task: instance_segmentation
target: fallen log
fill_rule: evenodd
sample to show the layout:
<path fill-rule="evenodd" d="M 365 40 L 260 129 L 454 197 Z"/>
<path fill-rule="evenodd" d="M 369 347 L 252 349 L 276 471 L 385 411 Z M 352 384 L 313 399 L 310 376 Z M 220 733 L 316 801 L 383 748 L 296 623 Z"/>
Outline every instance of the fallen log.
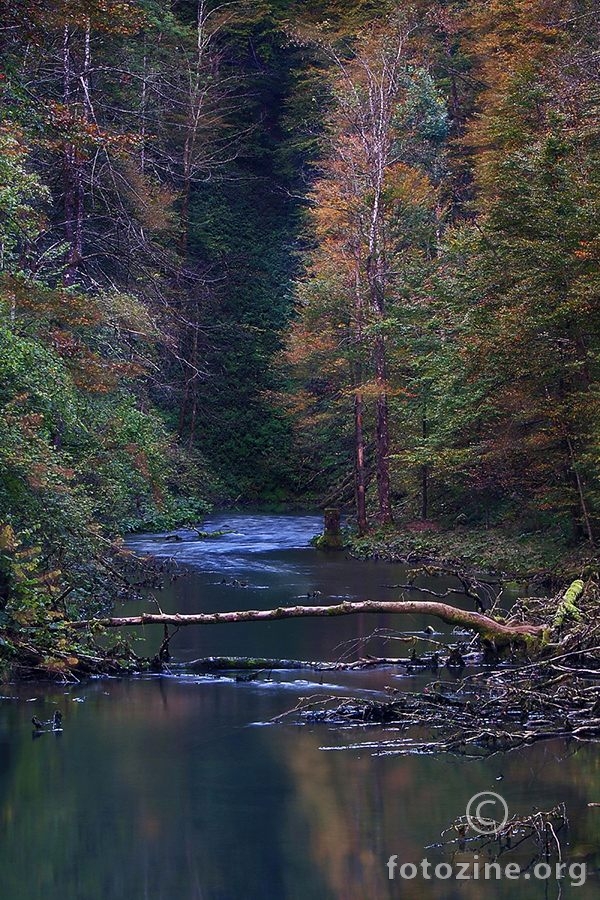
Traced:
<path fill-rule="evenodd" d="M 274 658 L 252 657 L 217 657 L 213 656 L 194 660 L 187 662 L 174 663 L 169 667 L 174 671 L 180 671 L 197 673 L 201 674 L 208 673 L 232 671 L 277 670 L 294 670 L 317 669 L 321 664 L 317 662 Z"/>
<path fill-rule="evenodd" d="M 448 624 L 471 630 L 498 646 L 510 644 L 528 645 L 532 642 L 542 641 L 546 626 L 529 624 L 506 624 L 480 613 L 458 609 L 446 603 L 423 601 L 381 601 L 365 600 L 354 602 L 346 601 L 340 604 L 328 606 L 303 606 L 281 607 L 273 609 L 190 614 L 143 613 L 135 616 L 82 620 L 69 623 L 70 627 L 77 628 L 100 627 L 109 628 L 132 627 L 153 624 L 181 626 L 221 624 L 239 622 L 268 621 L 304 617 L 333 617 L 369 613 L 403 615 L 424 615 L 433 616 Z"/>
<path fill-rule="evenodd" d="M 207 657 L 185 662 L 173 663 L 169 665 L 169 670 L 175 672 L 206 674 L 234 671 L 275 671 L 308 670 L 320 672 L 335 671 L 352 671 L 383 667 L 405 667 L 409 670 L 420 669 L 432 669 L 437 670 L 443 661 L 438 655 L 419 658 L 385 657 L 367 655 L 351 662 L 334 661 L 336 662 L 297 660 L 255 657 Z M 476 665 L 481 662 L 481 653 L 465 654 L 464 663 Z"/>
<path fill-rule="evenodd" d="M 554 621 L 555 627 L 561 627 L 568 618 L 577 621 L 581 621 L 581 613 L 577 605 L 583 594 L 585 589 L 584 580 L 578 579 L 573 581 L 562 597 L 557 609 Z"/>

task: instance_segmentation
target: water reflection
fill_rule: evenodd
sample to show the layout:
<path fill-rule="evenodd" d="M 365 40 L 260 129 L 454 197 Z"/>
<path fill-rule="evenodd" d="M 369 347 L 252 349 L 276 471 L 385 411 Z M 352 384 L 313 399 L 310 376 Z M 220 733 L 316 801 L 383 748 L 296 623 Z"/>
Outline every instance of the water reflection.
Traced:
<path fill-rule="evenodd" d="M 2 896 L 12 900 L 129 898 L 222 900 L 272 898 L 356 900 L 398 897 L 544 897 L 543 884 L 494 883 L 389 882 L 385 862 L 393 852 L 403 861 L 418 862 L 476 791 L 498 788 L 497 775 L 512 811 L 526 812 L 565 801 L 571 821 L 569 854 L 597 863 L 600 815 L 586 803 L 600 797 L 599 757 L 595 749 L 540 745 L 525 752 L 474 763 L 450 757 L 376 758 L 367 753 L 324 753 L 319 746 L 349 739 L 347 733 L 293 726 L 248 726 L 248 721 L 267 721 L 290 705 L 290 697 L 227 682 L 150 679 L 128 682 L 104 681 L 66 691 L 21 689 L 0 705 L 2 774 L 0 784 Z M 29 721 L 33 713 L 44 717 L 58 703 L 65 711 L 65 733 L 32 740 Z M 578 897 L 597 897 L 596 881 L 576 890 Z M 433 861 L 450 858 L 430 849 L 426 855 Z M 564 886 L 565 898 L 575 889 Z"/>
<path fill-rule="evenodd" d="M 600 757 L 594 746 L 539 745 L 520 753 L 472 762 L 448 756 L 399 758 L 373 756 L 370 751 L 325 752 L 319 748 L 375 738 L 377 732 L 267 724 L 304 697 L 323 691 L 350 694 L 381 691 L 386 683 L 420 688 L 421 677 L 399 678 L 390 671 L 324 674 L 274 672 L 272 682 L 240 684 L 233 680 L 195 677 L 98 680 L 72 687 L 29 685 L 7 688 L 0 704 L 0 795 L 2 900 L 266 900 L 378 900 L 382 898 L 557 898 L 557 886 L 531 882 L 390 882 L 385 862 L 394 853 L 401 862 L 418 862 L 476 791 L 501 789 L 513 813 L 565 803 L 571 823 L 569 857 L 599 863 L 600 810 L 586 804 L 600 800 Z M 320 590 L 323 603 L 338 595 L 390 597 L 386 584 L 404 580 L 402 567 L 363 563 L 313 552 L 304 545 L 318 526 L 313 517 L 251 517 L 251 522 L 233 521 L 240 535 L 228 535 L 229 550 L 202 542 L 168 548 L 193 565 L 193 573 L 160 594 L 162 608 L 186 611 L 275 605 Z M 174 648 L 180 658 L 227 653 L 335 659 L 355 639 L 379 624 L 418 629 L 422 623 L 383 617 L 193 628 L 178 636 Z M 47 720 L 57 706 L 64 711 L 64 733 L 32 738 L 31 716 Z M 595 877 L 578 889 L 563 883 L 562 897 L 596 898 L 599 888 Z M 250 582 L 248 589 L 221 583 L 223 574 Z M 215 517 L 203 526 L 208 530 L 231 523 L 231 517 Z M 426 854 L 433 862 L 450 857 L 432 848 Z M 164 548 L 164 542 L 145 537 L 139 542 Z M 155 637 L 148 628 L 147 644 L 153 650 Z"/>

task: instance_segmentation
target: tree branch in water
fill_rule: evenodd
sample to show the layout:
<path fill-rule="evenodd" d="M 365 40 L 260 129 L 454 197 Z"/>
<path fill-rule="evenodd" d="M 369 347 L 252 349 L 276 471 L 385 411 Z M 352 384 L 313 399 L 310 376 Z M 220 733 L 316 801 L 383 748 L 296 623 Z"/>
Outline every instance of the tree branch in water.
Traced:
<path fill-rule="evenodd" d="M 267 610 L 253 610 L 191 614 L 144 613 L 136 616 L 106 618 L 72 622 L 71 626 L 75 628 L 98 626 L 109 628 L 130 627 L 152 624 L 183 626 L 278 620 L 305 617 L 333 617 L 369 613 L 403 615 L 422 615 L 433 616 L 448 624 L 469 629 L 501 646 L 511 643 L 527 644 L 532 639 L 541 640 L 545 626 L 529 624 L 512 625 L 503 623 L 480 613 L 462 610 L 441 602 L 419 601 L 381 601 L 365 600 L 356 602 L 346 602 L 330 606 L 303 606 L 283 607 Z"/>

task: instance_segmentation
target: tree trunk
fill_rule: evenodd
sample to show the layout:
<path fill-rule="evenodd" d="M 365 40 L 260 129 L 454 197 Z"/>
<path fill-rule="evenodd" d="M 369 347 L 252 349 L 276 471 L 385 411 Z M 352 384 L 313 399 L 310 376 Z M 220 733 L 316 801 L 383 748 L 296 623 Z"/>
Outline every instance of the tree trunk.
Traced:
<path fill-rule="evenodd" d="M 576 518 L 578 524 L 583 526 L 583 530 L 588 541 L 593 548 L 595 544 L 594 537 L 590 515 L 587 504 L 582 480 L 578 470 L 573 442 L 567 433 L 566 441 L 569 457 L 570 467 L 579 502 L 579 507 Z"/>
<path fill-rule="evenodd" d="M 63 196 L 64 226 L 66 241 L 68 245 L 64 275 L 64 282 L 68 285 L 72 284 L 76 278 L 75 251 L 76 189 L 75 166 L 75 148 L 72 143 L 66 141 L 63 146 Z M 65 108 L 69 108 L 71 100 L 71 60 L 69 25 L 65 23 L 63 34 L 62 58 L 63 66 L 63 101 Z"/>
<path fill-rule="evenodd" d="M 423 464 L 421 468 L 421 516 L 422 520 L 427 520 L 428 516 L 429 494 L 429 487 L 428 480 L 429 470 L 427 464 Z M 424 443 L 428 435 L 427 410 L 426 404 L 424 402 L 422 416 L 422 436 Z"/>
<path fill-rule="evenodd" d="M 180 215 L 180 234 L 178 250 L 181 257 L 185 260 L 187 256 L 189 233 L 190 203 L 191 186 L 190 165 L 190 152 L 188 144 L 188 139 L 186 139 L 186 145 L 184 149 L 183 180 L 183 184 Z"/>
<path fill-rule="evenodd" d="M 361 282 L 361 263 L 360 246 L 355 246 L 353 250 L 354 262 L 354 339 L 356 347 L 356 360 L 353 369 L 353 379 L 355 387 L 354 406 L 355 464 L 355 499 L 358 535 L 363 536 L 368 532 L 368 523 L 366 505 L 366 480 L 364 426 L 364 403 L 362 389 L 363 367 L 363 296 Z"/>
<path fill-rule="evenodd" d="M 514 643 L 527 645 L 531 640 L 541 640 L 546 626 L 529 624 L 517 625 L 506 625 L 480 613 L 465 611 L 444 603 L 433 601 L 378 601 L 366 600 L 357 602 L 346 602 L 331 606 L 306 606 L 280 607 L 275 609 L 193 614 L 144 614 L 128 617 L 117 617 L 70 622 L 72 628 L 84 628 L 93 626 L 109 628 L 126 627 L 154 624 L 182 626 L 220 624 L 237 622 L 266 621 L 303 617 L 330 617 L 369 613 L 381 614 L 432 615 L 451 625 L 457 625 L 474 631 L 482 637 L 493 641 L 498 646 Z"/>
<path fill-rule="evenodd" d="M 146 159 L 146 114 L 148 87 L 147 80 L 147 38 L 144 34 L 143 43 L 144 50 L 143 55 L 143 72 L 141 82 L 140 113 L 140 171 L 143 177 L 145 173 Z"/>
<path fill-rule="evenodd" d="M 428 465 L 423 465 L 421 469 L 421 520 L 426 521 L 428 517 Z"/>
<path fill-rule="evenodd" d="M 388 402 L 386 384 L 386 373 L 385 344 L 382 336 L 378 334 L 375 345 L 375 362 L 376 380 L 380 390 L 377 398 L 376 413 L 377 479 L 379 510 L 378 516 L 380 524 L 387 525 L 393 523 L 390 494 L 391 490 L 389 463 L 390 444 Z"/>
<path fill-rule="evenodd" d="M 368 530 L 368 525 L 366 507 L 366 482 L 365 459 L 365 451 L 363 421 L 363 401 L 362 394 L 357 391 L 355 395 L 354 406 L 355 441 L 355 495 L 358 536 L 364 536 Z"/>
<path fill-rule="evenodd" d="M 337 508 L 328 508 L 324 510 L 324 532 L 319 542 L 319 547 L 323 549 L 341 550 L 343 546 L 340 524 L 340 510 Z"/>
<path fill-rule="evenodd" d="M 81 151 L 70 142 L 65 142 L 63 150 L 64 220 L 65 235 L 68 245 L 64 281 L 69 286 L 76 281 L 83 254 L 83 238 L 85 214 L 85 203 L 83 173 L 83 159 Z M 88 19 L 84 38 L 83 61 L 83 68 L 78 77 L 79 91 L 82 101 L 83 121 L 88 122 L 92 112 L 91 107 L 89 77 L 91 62 L 91 43 L 90 24 Z M 63 102 L 66 108 L 70 108 L 72 97 L 71 82 L 73 78 L 69 28 L 65 23 L 63 38 Z"/>

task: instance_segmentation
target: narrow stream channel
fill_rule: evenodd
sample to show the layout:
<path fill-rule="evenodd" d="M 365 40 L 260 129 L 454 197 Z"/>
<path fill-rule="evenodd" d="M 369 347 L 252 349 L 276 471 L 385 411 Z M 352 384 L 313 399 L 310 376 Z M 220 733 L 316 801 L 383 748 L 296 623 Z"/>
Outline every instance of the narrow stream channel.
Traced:
<path fill-rule="evenodd" d="M 388 670 L 372 673 L 273 673 L 271 679 L 246 683 L 195 676 L 96 680 L 76 686 L 29 684 L 5 687 L 0 710 L 1 900 L 351 900 L 390 898 L 598 898 L 600 810 L 587 804 L 600 801 L 600 755 L 593 745 L 542 744 L 521 752 L 474 761 L 452 756 L 379 757 L 366 750 L 336 752 L 321 750 L 375 738 L 379 732 L 271 722 L 305 695 L 379 692 L 387 685 L 416 690 L 425 681 Z M 317 515 L 218 514 L 206 519 L 203 529 L 231 531 L 218 539 L 198 540 L 183 531 L 179 542 L 166 542 L 163 536 L 138 536 L 130 542 L 137 551 L 174 559 L 188 573 L 163 589 L 156 598 L 163 610 L 193 612 L 277 606 L 317 594 L 314 603 L 356 598 L 391 599 L 407 573 L 401 566 L 357 561 L 312 550 L 307 541 L 321 526 Z M 403 862 L 450 860 L 449 851 L 431 848 L 477 791 L 500 791 L 514 814 L 566 804 L 569 819 L 568 858 L 589 864 L 585 885 L 538 881 L 498 881 L 390 880 L 386 863 L 393 853 Z M 419 631 L 425 623 L 416 619 L 368 616 L 184 628 L 173 641 L 173 654 L 180 662 L 208 655 L 252 655 L 335 660 L 356 650 L 356 640 L 379 627 Z M 31 715 L 48 718 L 57 706 L 64 711 L 64 733 L 31 737 Z M 368 649 L 400 656 L 400 645 L 378 639 Z M 161 634 L 148 627 L 142 636 L 148 653 L 155 651 Z"/>

